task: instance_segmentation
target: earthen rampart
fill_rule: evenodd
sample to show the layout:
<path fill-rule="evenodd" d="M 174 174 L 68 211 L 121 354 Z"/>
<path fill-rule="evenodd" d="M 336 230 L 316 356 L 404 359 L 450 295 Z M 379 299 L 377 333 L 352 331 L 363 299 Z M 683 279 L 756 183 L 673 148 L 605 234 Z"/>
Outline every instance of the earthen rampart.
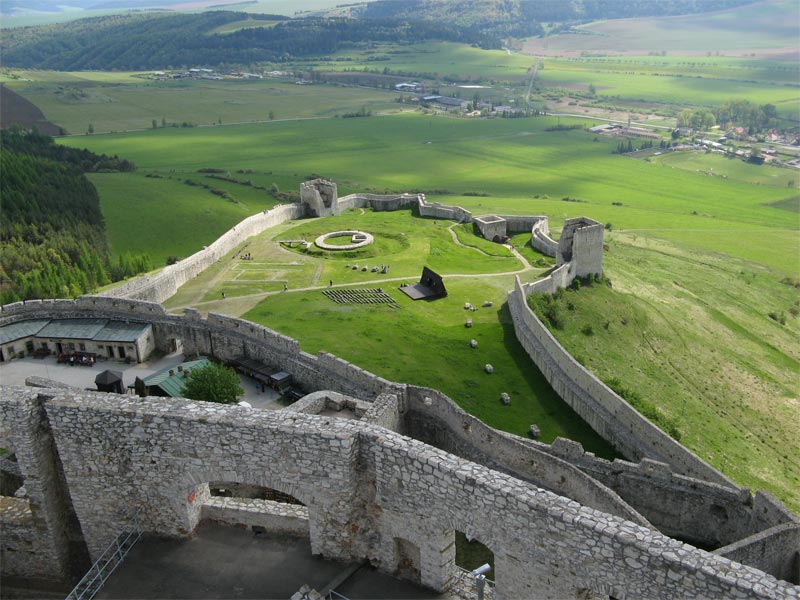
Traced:
<path fill-rule="evenodd" d="M 51 462 L 63 466 L 63 486 L 72 501 L 85 541 L 94 558 L 127 524 L 128 515 L 138 510 L 145 530 L 181 536 L 193 531 L 209 499 L 203 488 L 211 481 L 234 481 L 267 487 L 288 493 L 306 504 L 312 551 L 337 560 L 368 560 L 386 573 L 395 571 L 403 557 L 397 551 L 400 542 L 419 548 L 419 582 L 438 590 L 448 588 L 452 575 L 454 530 L 484 542 L 494 553 L 498 598 L 557 598 L 607 594 L 617 597 L 798 598 L 799 589 L 757 570 L 690 547 L 654 531 L 586 507 L 526 483 L 377 426 L 358 421 L 275 411 L 261 411 L 175 399 L 138 399 L 86 392 L 78 394 L 62 391 L 32 395 L 25 389 L 4 387 L 0 404 L 4 421 L 20 413 L 36 413 L 37 421 L 49 423 L 54 439 Z M 37 433 L 13 429 L 10 433 L 15 449 L 32 443 L 23 439 Z"/>
<path fill-rule="evenodd" d="M 517 337 L 533 361 L 556 392 L 596 431 L 626 457 L 635 460 L 649 458 L 668 463 L 679 473 L 730 486 L 734 485 L 730 480 L 669 436 L 639 413 L 569 354 L 536 316 L 527 304 L 527 290 L 516 277 L 515 288 L 509 293 L 508 301 Z"/>

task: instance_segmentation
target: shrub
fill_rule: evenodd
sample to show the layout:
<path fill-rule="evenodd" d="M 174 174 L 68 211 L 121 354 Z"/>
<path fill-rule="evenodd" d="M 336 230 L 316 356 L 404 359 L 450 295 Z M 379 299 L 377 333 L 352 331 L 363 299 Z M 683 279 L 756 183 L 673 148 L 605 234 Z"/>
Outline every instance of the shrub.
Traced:
<path fill-rule="evenodd" d="M 587 336 L 592 336 L 594 333 L 592 325 L 588 324 L 581 329 L 581 333 L 582 333 Z"/>

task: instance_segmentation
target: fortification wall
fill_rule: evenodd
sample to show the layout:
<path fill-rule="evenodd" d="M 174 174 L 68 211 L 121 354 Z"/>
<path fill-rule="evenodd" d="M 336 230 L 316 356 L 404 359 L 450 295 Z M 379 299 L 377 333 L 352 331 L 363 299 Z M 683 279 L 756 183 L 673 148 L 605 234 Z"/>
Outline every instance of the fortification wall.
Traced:
<path fill-rule="evenodd" d="M 761 532 L 718 550 L 714 553 L 734 561 L 750 565 L 783 580 L 797 584 L 800 583 L 800 523 L 795 522 L 782 524 Z"/>
<path fill-rule="evenodd" d="M 781 524 L 796 522 L 796 517 L 772 497 L 759 492 L 754 497 L 747 488 L 730 487 L 674 473 L 668 464 L 645 459 L 637 464 L 622 460 L 608 461 L 585 451 L 578 442 L 559 438 L 551 445 L 516 437 L 523 444 L 563 459 L 614 491 L 664 534 L 707 547 L 720 547 Z"/>
<path fill-rule="evenodd" d="M 230 497 L 217 497 L 211 496 L 202 504 L 201 515 L 201 520 L 211 520 L 230 526 L 261 527 L 270 532 L 301 537 L 309 536 L 308 508 L 302 506 L 283 503 L 266 500 Z"/>
<path fill-rule="evenodd" d="M 735 486 L 731 481 L 647 420 L 607 386 L 579 363 L 566 351 L 527 305 L 526 290 L 517 277 L 514 290 L 509 293 L 508 302 L 518 340 L 553 388 L 589 425 L 626 457 L 633 460 L 648 458 L 668 463 L 679 473 L 729 486 Z"/>
<path fill-rule="evenodd" d="M 302 204 L 278 205 L 270 210 L 248 217 L 226 232 L 210 245 L 177 263 L 165 267 L 155 275 L 147 275 L 130 281 L 102 293 L 105 297 L 126 298 L 159 303 L 174 295 L 178 288 L 201 273 L 212 264 L 227 254 L 248 238 L 288 220 L 301 218 L 305 213 L 305 208 Z"/>
<path fill-rule="evenodd" d="M 580 217 L 566 220 L 559 239 L 556 257 L 558 265 L 572 263 L 572 269 L 577 277 L 582 277 L 603 273 L 603 238 L 604 228 L 601 223 L 585 217 Z"/>
<path fill-rule="evenodd" d="M 549 228 L 549 222 L 547 217 L 540 217 L 533 225 L 531 231 L 531 244 L 533 248 L 547 256 L 556 257 L 558 249 L 558 243 L 550 237 Z"/>
<path fill-rule="evenodd" d="M 452 220 L 461 223 L 468 223 L 472 221 L 472 213 L 461 207 L 444 205 L 436 202 L 427 202 L 424 195 L 420 194 L 417 206 L 420 217 L 448 220 Z"/>
<path fill-rule="evenodd" d="M 415 205 L 418 201 L 418 194 L 412 194 L 381 195 L 357 193 L 338 198 L 337 203 L 340 212 L 349 209 L 371 207 L 375 212 L 386 211 L 394 211 L 409 208 Z"/>
<path fill-rule="evenodd" d="M 580 505 L 508 476 L 376 426 L 357 421 L 161 398 L 137 399 L 86 392 L 57 391 L 39 402 L 18 388 L 3 388 L 0 397 L 4 417 L 34 411 L 52 427 L 58 456 L 88 546 L 95 557 L 126 524 L 125 514 L 138 510 L 146 531 L 183 536 L 191 533 L 207 500 L 195 491 L 210 481 L 226 480 L 268 487 L 291 494 L 307 505 L 312 552 L 343 561 L 367 559 L 383 571 L 392 572 L 399 566 L 398 545 L 403 541 L 420 549 L 420 583 L 444 590 L 452 575 L 453 531 L 458 530 L 485 543 L 494 553 L 498 598 L 560 598 L 601 593 L 617 597 L 796 598 L 800 590 L 762 572 L 695 549 L 643 527 Z M 18 447 L 33 433 L 14 429 L 11 435 Z"/>
<path fill-rule="evenodd" d="M 20 320 L 40 318 L 103 318 L 132 321 L 152 324 L 157 349 L 169 353 L 179 341 L 186 355 L 199 354 L 213 357 L 231 363 L 235 358 L 246 357 L 291 373 L 295 381 L 306 391 L 331 389 L 362 399 L 370 399 L 385 391 L 402 389 L 401 385 L 386 380 L 329 353 L 321 352 L 314 356 L 302 351 L 297 341 L 272 330 L 245 320 L 212 313 L 204 320 L 195 310 L 187 310 L 184 316 L 169 315 L 159 304 L 93 296 L 85 296 L 75 300 L 37 301 L 20 302 L 0 307 L 0 325 Z"/>
<path fill-rule="evenodd" d="M 26 577 L 62 579 L 69 574 L 72 566 L 69 548 L 70 537 L 67 525 L 68 503 L 65 497 L 50 428 L 43 414 L 43 399 L 35 389 L 22 388 L 14 391 L 12 398 L 0 398 L 0 439 L 6 449 L 15 454 L 20 471 L 23 476 L 26 499 L 2 498 L 0 554 L 4 574 Z"/>
<path fill-rule="evenodd" d="M 523 446 L 518 440 L 500 433 L 464 411 L 442 393 L 431 389 L 407 385 L 406 407 L 403 423 L 403 433 L 448 452 L 504 472 L 596 509 L 648 526 L 648 522 L 612 491 L 586 475 L 565 461 L 530 447 Z"/>

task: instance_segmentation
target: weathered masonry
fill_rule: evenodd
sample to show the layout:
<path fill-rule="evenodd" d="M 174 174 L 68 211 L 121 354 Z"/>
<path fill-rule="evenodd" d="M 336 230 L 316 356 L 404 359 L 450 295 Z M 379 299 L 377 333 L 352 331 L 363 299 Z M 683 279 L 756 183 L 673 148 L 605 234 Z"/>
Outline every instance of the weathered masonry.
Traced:
<path fill-rule="evenodd" d="M 18 303 L 0 307 L 0 326 L 26 330 L 28 323 L 57 319 L 103 319 L 149 328 L 155 349 L 208 356 L 226 362 L 243 359 L 288 372 L 309 395 L 286 411 L 268 412 L 175 399 L 122 397 L 78 390 L 39 380 L 39 389 L 0 387 L 0 445 L 11 452 L 0 463 L 0 557 L 4 575 L 60 578 L 99 553 L 138 511 L 147 531 L 176 536 L 190 535 L 201 518 L 309 536 L 313 552 L 342 560 L 367 560 L 381 569 L 442 591 L 452 583 L 454 531 L 482 541 L 494 554 L 499 598 L 800 598 L 800 546 L 800 519 L 768 494 L 741 488 L 647 421 L 574 360 L 527 307 L 526 296 L 535 291 L 552 292 L 577 278 L 602 273 L 602 224 L 583 218 L 567 220 L 558 243 L 551 238 L 545 217 L 474 217 L 462 208 L 427 202 L 423 195 L 374 196 L 359 194 L 338 198 L 332 182 L 313 181 L 301 188 L 304 204 L 284 206 L 248 218 L 205 249 L 154 276 L 132 281 L 100 297 Z M 388 381 L 327 353 L 305 354 L 296 340 L 245 320 L 187 310 L 183 316 L 169 315 L 159 302 L 247 237 L 283 221 L 309 214 L 320 216 L 367 206 L 379 211 L 412 208 L 424 217 L 472 222 L 487 235 L 531 229 L 531 245 L 558 260 L 548 278 L 526 286 L 517 281 L 508 298 L 517 338 L 557 392 L 629 460 L 606 461 L 588 453 L 577 443 L 559 438 L 550 446 L 492 429 L 436 390 Z M 221 485 L 258 486 L 288 495 L 305 506 L 248 498 L 221 498 L 210 493 Z"/>
<path fill-rule="evenodd" d="M 562 439 L 549 446 L 493 430 L 461 409 L 438 391 L 386 381 L 324 352 L 314 356 L 299 351 L 296 341 L 246 321 L 219 316 L 170 315 L 158 304 L 86 296 L 74 301 L 29 302 L 2 307 L 0 324 L 46 317 L 86 318 L 91 315 L 151 324 L 157 346 L 170 349 L 178 338 L 187 350 L 227 360 L 245 353 L 293 372 L 306 390 L 317 392 L 294 410 L 273 413 L 180 400 L 131 398 L 67 389 L 2 388 L 0 404 L 3 444 L 14 453 L 26 490 L 23 497 L 4 498 L 3 527 L 3 568 L 6 573 L 57 577 L 67 571 L 81 542 L 94 558 L 124 526 L 132 511 L 141 510 L 147 531 L 188 536 L 203 515 L 227 521 L 302 531 L 305 517 L 313 551 L 335 559 L 366 559 L 391 574 L 414 548 L 414 578 L 424 585 L 443 590 L 452 581 L 452 533 L 459 530 L 487 545 L 494 553 L 499 597 L 574 597 L 591 593 L 627 597 L 793 598 L 800 590 L 788 582 L 796 580 L 800 522 L 771 496 L 678 474 L 663 462 L 604 461 L 584 452 L 579 445 Z M 267 509 L 208 496 L 208 482 L 227 481 L 263 486 L 289 494 L 305 504 L 308 517 L 294 513 L 275 524 Z M 349 407 L 357 418 L 348 420 L 316 414 L 329 407 Z M 668 536 L 716 548 L 712 555 Z M 729 562 L 727 555 L 754 566 Z"/>

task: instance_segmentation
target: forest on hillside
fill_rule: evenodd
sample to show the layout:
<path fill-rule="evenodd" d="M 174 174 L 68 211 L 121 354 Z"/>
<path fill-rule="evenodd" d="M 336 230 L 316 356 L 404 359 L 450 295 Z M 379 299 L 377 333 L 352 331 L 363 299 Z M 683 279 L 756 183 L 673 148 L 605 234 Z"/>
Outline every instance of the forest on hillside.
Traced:
<path fill-rule="evenodd" d="M 192 14 L 146 13 L 106 16 L 44 26 L 6 29 L 0 41 L 3 65 L 9 67 L 67 70 L 123 70 L 166 69 L 202 65 L 216 67 L 248 65 L 261 62 L 282 62 L 309 56 L 318 56 L 374 42 L 409 44 L 428 41 L 446 41 L 468 43 L 483 48 L 502 48 L 506 39 L 544 35 L 543 23 L 571 24 L 600 19 L 686 14 L 725 9 L 754 2 L 748 0 L 405 0 L 381 0 L 336 8 L 348 17 L 321 16 L 292 19 L 281 15 L 253 14 L 221 10 Z M 213 33 L 218 27 L 245 19 L 265 22 L 263 27 L 249 27 L 228 33 Z"/>
<path fill-rule="evenodd" d="M 225 34 L 209 33 L 219 26 L 246 18 L 243 13 L 215 11 L 198 14 L 163 15 L 158 14 L 99 17 L 55 25 L 5 30 L 0 47 L 4 66 L 13 67 L 64 70 L 130 70 L 187 67 L 196 65 L 215 66 L 245 65 L 260 62 L 280 62 L 305 56 L 327 54 L 358 44 L 374 42 L 414 43 L 435 40 L 472 43 L 484 47 L 500 47 L 499 38 L 444 22 L 412 21 L 397 18 L 364 20 L 311 18 L 295 19 L 265 15 L 248 15 L 254 19 L 278 21 L 262 28 L 248 28 Z"/>
<path fill-rule="evenodd" d="M 111 261 L 97 192 L 83 171 L 133 170 L 134 165 L 128 161 L 56 145 L 49 136 L 9 129 L 0 133 L 0 186 L 3 198 L 3 217 L 0 223 L 0 304 L 31 298 L 72 297 L 93 291 L 98 287 L 153 268 L 149 257 L 125 255 Z"/>

